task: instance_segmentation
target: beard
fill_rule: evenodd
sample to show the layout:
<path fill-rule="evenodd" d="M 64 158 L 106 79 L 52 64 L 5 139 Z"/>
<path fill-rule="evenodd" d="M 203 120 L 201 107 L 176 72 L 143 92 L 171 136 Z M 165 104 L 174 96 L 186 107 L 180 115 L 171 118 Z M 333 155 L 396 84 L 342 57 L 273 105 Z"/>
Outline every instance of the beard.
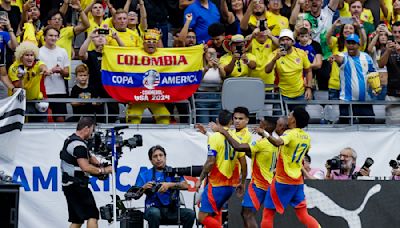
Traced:
<path fill-rule="evenodd" d="M 257 16 L 262 16 L 263 14 L 263 12 L 255 12 L 254 15 Z"/>

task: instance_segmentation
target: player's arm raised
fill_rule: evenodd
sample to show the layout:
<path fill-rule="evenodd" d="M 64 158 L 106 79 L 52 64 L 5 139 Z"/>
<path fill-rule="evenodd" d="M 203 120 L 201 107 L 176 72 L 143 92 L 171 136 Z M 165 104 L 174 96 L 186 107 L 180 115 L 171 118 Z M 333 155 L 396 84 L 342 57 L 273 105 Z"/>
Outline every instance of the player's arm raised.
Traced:
<path fill-rule="evenodd" d="M 274 146 L 278 147 L 282 145 L 284 145 L 284 141 L 278 136 L 279 137 L 274 137 L 269 134 L 268 132 L 264 131 L 262 135 L 263 137 L 267 138 L 269 142 L 273 144 Z"/>
<path fill-rule="evenodd" d="M 236 151 L 240 151 L 245 152 L 247 156 L 251 156 L 251 150 L 249 145 L 240 143 L 233 138 L 229 133 L 229 132 L 222 127 L 219 126 L 213 122 L 210 122 L 209 125 L 210 129 L 211 129 L 215 132 L 219 132 L 225 136 L 229 143 Z"/>

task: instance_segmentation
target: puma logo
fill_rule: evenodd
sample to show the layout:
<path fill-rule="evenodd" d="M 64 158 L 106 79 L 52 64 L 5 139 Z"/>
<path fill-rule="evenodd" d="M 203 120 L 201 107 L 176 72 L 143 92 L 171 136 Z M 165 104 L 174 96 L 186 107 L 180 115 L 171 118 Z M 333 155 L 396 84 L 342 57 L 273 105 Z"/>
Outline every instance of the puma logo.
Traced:
<path fill-rule="evenodd" d="M 381 190 L 381 184 L 376 184 L 368 191 L 362 203 L 358 209 L 352 210 L 345 209 L 336 204 L 333 200 L 317 189 L 304 185 L 304 189 L 306 197 L 307 203 L 307 208 L 312 208 L 317 207 L 319 210 L 327 215 L 335 217 L 341 217 L 345 219 L 348 224 L 348 228 L 357 228 L 362 227 L 361 222 L 359 215 L 364 209 L 365 206 L 370 197 L 377 193 Z"/>

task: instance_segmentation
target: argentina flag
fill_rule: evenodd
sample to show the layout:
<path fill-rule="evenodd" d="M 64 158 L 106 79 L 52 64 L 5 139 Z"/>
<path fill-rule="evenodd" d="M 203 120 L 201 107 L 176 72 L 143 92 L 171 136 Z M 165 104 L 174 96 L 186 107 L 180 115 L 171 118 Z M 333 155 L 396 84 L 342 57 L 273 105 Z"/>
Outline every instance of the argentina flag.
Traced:
<path fill-rule="evenodd" d="M 2 145 L 0 149 L 0 158 L 2 158 L 10 161 L 14 159 L 17 148 L 19 141 L 19 136 L 21 132 L 24 122 L 24 116 L 26 107 L 26 103 L 25 90 L 21 89 L 17 89 L 19 90 L 11 96 L 0 100 L 0 145 Z"/>

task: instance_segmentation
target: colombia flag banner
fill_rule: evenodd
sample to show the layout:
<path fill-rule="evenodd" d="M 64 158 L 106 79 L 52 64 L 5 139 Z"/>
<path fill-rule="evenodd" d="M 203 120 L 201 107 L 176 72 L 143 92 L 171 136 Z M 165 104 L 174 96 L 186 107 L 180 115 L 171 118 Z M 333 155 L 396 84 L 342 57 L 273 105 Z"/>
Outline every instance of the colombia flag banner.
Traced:
<path fill-rule="evenodd" d="M 105 46 L 102 61 L 102 82 L 105 89 L 111 97 L 121 102 L 159 102 L 163 103 L 180 101 L 189 98 L 198 88 L 202 78 L 203 58 L 203 45 L 197 45 L 197 46 L 181 48 L 158 48 L 155 53 L 151 54 L 144 52 L 143 48 L 127 47 Z"/>

